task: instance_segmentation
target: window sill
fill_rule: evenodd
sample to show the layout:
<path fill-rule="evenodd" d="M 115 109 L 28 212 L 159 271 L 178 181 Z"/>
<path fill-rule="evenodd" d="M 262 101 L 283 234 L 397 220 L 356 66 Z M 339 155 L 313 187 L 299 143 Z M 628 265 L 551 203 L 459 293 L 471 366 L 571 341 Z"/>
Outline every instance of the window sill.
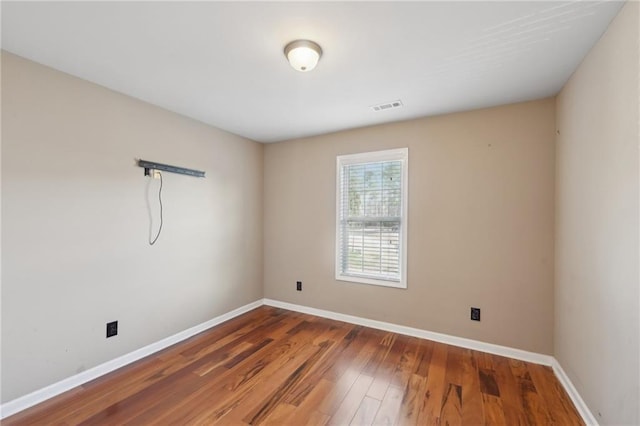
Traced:
<path fill-rule="evenodd" d="M 407 288 L 406 281 L 404 280 L 399 281 L 395 281 L 376 279 L 369 278 L 350 275 L 337 274 L 335 278 L 339 281 L 351 282 L 361 284 L 373 285 L 392 288 L 405 289 Z"/>

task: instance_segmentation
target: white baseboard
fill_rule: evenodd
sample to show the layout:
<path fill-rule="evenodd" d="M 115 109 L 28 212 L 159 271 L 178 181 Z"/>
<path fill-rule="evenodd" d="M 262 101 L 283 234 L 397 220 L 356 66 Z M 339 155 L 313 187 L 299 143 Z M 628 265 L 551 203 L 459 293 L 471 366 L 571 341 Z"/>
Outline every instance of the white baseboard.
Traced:
<path fill-rule="evenodd" d="M 527 351 L 479 341 L 420 329 L 349 315 L 309 307 L 270 299 L 264 299 L 264 304 L 271 306 L 336 320 L 401 334 L 425 339 L 502 356 L 548 366 L 552 366 L 553 362 L 552 356 Z"/>
<path fill-rule="evenodd" d="M 558 361 L 554 357 L 552 365 L 552 368 L 556 376 L 568 394 L 587 426 L 598 426 L 598 421 L 589 409 Z"/>
<path fill-rule="evenodd" d="M 317 316 L 434 341 L 552 367 L 558 379 L 568 394 L 587 425 L 598 426 L 597 421 L 556 359 L 552 356 L 445 334 L 329 311 L 265 298 L 246 305 L 142 348 L 122 356 L 6 403 L 0 406 L 0 420 L 90 381 L 159 351 L 228 320 L 261 306 L 266 305 Z"/>
<path fill-rule="evenodd" d="M 134 351 L 121 356 L 80 373 L 8 402 L 0 405 L 0 420 L 65 392 L 140 359 L 153 354 L 219 324 L 263 305 L 263 300 L 257 300 L 200 324 Z"/>

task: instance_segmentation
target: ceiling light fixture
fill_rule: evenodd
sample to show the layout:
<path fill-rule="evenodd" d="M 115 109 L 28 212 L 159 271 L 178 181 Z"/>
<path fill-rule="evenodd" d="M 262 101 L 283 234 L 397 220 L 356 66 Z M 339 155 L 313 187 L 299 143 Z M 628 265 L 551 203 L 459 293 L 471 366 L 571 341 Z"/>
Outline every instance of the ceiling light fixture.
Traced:
<path fill-rule="evenodd" d="M 284 49 L 284 53 L 292 67 L 298 71 L 303 72 L 308 72 L 315 68 L 322 54 L 322 48 L 316 43 L 309 40 L 296 40 L 287 44 Z"/>

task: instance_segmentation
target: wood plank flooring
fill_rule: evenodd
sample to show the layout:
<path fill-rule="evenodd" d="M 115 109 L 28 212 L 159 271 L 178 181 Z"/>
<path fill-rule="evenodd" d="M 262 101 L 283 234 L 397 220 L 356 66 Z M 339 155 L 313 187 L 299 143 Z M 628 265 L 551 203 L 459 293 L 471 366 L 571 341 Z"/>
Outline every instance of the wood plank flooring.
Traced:
<path fill-rule="evenodd" d="M 583 425 L 582 420 L 550 368 L 435 342 L 269 307 L 261 307 L 160 352 L 4 420 L 3 425 L 65 424 L 72 425 L 181 425 L 185 424 L 264 425 Z"/>

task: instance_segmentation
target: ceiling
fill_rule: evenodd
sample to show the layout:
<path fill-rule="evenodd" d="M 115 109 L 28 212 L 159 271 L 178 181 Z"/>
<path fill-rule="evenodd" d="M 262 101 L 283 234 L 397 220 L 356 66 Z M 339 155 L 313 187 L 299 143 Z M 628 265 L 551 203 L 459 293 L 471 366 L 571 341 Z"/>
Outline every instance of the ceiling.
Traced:
<path fill-rule="evenodd" d="M 430 2 L 2 2 L 2 47 L 7 51 L 256 141 L 272 142 L 363 126 L 547 97 L 557 93 L 621 7 L 622 2 L 534 2 L 512 1 Z M 282 50 L 289 41 L 301 38 L 315 40 L 325 51 L 316 69 L 307 73 L 296 72 L 287 63 Z M 404 107 L 376 112 L 370 106 L 400 99 Z"/>

